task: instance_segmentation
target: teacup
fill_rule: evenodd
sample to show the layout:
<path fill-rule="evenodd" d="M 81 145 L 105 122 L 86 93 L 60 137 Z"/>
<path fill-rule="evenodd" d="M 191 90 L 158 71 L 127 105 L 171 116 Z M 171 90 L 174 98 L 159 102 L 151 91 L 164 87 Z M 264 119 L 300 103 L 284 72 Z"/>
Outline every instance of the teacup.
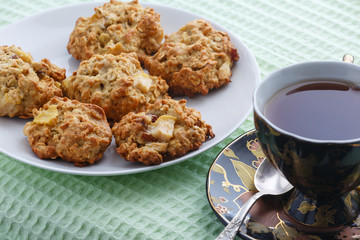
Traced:
<path fill-rule="evenodd" d="M 341 139 L 326 136 L 322 138 L 305 136 L 298 132 L 294 133 L 291 129 L 285 129 L 282 125 L 269 119 L 272 110 L 268 106 L 270 101 L 283 89 L 289 89 L 293 86 L 306 86 L 313 82 L 343 84 L 351 87 L 360 85 L 360 66 L 351 63 L 327 61 L 317 61 L 297 64 L 277 70 L 265 78 L 256 89 L 253 96 L 255 126 L 260 144 L 265 155 L 281 172 L 295 188 L 285 206 L 285 210 L 294 220 L 307 226 L 322 228 L 341 226 L 355 219 L 360 214 L 360 197 L 356 189 L 360 184 L 360 136 L 354 131 L 349 131 L 355 134 L 346 133 Z M 356 109 L 349 109 L 349 111 L 360 111 L 360 107 Z M 327 131 L 339 130 L 335 126 Z M 304 87 L 298 91 L 306 91 Z M 340 122 L 339 127 L 345 123 Z M 310 105 L 300 106 L 305 108 Z M 284 114 L 292 114 L 290 112 Z"/>

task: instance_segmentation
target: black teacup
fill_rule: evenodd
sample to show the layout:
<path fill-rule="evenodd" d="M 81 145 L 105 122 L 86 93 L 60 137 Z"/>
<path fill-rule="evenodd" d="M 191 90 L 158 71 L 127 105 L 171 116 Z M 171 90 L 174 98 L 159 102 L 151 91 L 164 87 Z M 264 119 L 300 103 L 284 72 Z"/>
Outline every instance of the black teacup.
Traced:
<path fill-rule="evenodd" d="M 328 227 L 339 226 L 351 221 L 359 215 L 360 198 L 358 193 L 355 189 L 360 185 L 360 118 L 356 121 L 356 114 L 360 112 L 360 92 L 358 88 L 360 81 L 360 67 L 351 63 L 320 61 L 297 64 L 279 70 L 271 74 L 263 80 L 254 92 L 254 117 L 257 134 L 265 156 L 278 168 L 295 188 L 289 200 L 285 205 L 286 212 L 296 221 L 309 226 L 318 227 Z M 344 117 L 344 113 L 352 113 Z M 354 101 L 359 97 L 359 102 Z M 345 102 L 340 104 L 340 99 Z M 351 121 L 346 121 L 349 116 Z M 316 111 L 313 115 L 310 111 Z"/>

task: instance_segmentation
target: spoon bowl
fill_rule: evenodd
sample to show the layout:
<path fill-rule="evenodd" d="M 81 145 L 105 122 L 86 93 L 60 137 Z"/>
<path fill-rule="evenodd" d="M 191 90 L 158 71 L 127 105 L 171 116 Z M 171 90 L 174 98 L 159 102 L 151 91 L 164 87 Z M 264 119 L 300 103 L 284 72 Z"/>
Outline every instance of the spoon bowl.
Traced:
<path fill-rule="evenodd" d="M 265 194 L 274 195 L 279 195 L 287 192 L 293 188 L 293 187 L 286 179 L 280 171 L 274 166 L 273 166 L 271 162 L 266 159 L 262 161 L 257 170 L 254 177 L 254 182 L 255 186 L 259 192 L 261 192 L 264 196 Z"/>

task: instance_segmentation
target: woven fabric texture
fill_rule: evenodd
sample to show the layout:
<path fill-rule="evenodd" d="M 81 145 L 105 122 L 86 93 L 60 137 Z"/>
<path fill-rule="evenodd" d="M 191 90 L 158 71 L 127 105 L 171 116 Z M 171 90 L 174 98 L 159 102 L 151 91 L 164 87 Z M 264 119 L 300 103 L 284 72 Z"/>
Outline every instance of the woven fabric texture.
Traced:
<path fill-rule="evenodd" d="M 198 156 L 176 165 L 149 172 L 122 176 L 104 177 L 92 177 L 68 175 L 44 170 L 29 166 L 0 153 L 0 239 L 214 239 L 223 227 L 208 203 L 206 195 L 206 179 L 208 170 L 214 158 L 224 146 L 239 135 L 254 127 L 251 114 L 239 129 L 218 145 Z M 296 1 L 256 0 L 249 1 L 241 0 L 195 0 L 188 1 L 178 0 L 152 0 L 152 2 L 187 10 L 203 16 L 225 27 L 240 37 L 253 53 L 259 65 L 262 78 L 274 70 L 295 63 L 312 60 L 340 60 L 345 53 L 350 53 L 355 56 L 355 63 L 360 55 L 360 2 L 356 0 L 300 0 Z M 33 14 L 60 6 L 83 2 L 87 0 L 0 0 L 0 27 L 4 26 Z"/>

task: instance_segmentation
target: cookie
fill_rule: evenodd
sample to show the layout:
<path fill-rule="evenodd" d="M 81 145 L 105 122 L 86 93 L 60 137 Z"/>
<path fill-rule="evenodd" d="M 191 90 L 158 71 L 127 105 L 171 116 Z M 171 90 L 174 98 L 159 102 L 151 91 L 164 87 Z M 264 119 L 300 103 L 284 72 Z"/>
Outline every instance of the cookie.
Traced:
<path fill-rule="evenodd" d="M 183 99 L 179 101 L 169 98 L 159 100 L 148 107 L 145 112 L 134 113 L 130 113 L 124 116 L 121 121 L 113 126 L 112 130 L 117 146 L 116 151 L 128 161 L 135 162 L 139 162 L 148 165 L 152 165 L 159 164 L 167 160 L 184 155 L 190 151 L 198 149 L 204 141 L 215 136 L 210 125 L 206 124 L 201 118 L 201 114 L 194 109 L 186 107 L 186 100 Z"/>
<path fill-rule="evenodd" d="M 140 60 L 143 61 L 147 55 L 151 55 L 156 52 L 159 48 L 163 39 L 163 29 L 160 24 L 160 15 L 151 8 L 144 8 L 137 1 L 123 2 L 112 0 L 102 6 L 95 8 L 95 14 L 90 17 L 80 17 L 76 22 L 75 27 L 70 36 L 67 48 L 69 53 L 75 58 L 79 60 L 89 59 L 92 55 L 97 54 L 111 53 L 116 55 L 122 52 L 136 52 Z"/>
<path fill-rule="evenodd" d="M 63 81 L 62 86 L 65 96 L 83 102 L 95 104 L 103 108 L 106 114 L 107 118 L 118 122 L 123 116 L 129 112 L 136 112 L 145 110 L 149 103 L 153 103 L 158 99 L 162 98 L 167 95 L 168 87 L 165 80 L 155 76 L 150 76 L 144 72 L 139 62 L 135 53 L 122 53 L 118 55 L 107 54 L 103 55 L 95 55 L 88 60 L 82 61 L 77 71 L 74 72 L 73 75 Z"/>
<path fill-rule="evenodd" d="M 167 81 L 169 88 L 169 94 L 173 96 L 181 96 L 186 95 L 192 97 L 198 94 L 207 95 L 210 89 L 216 89 L 230 82 L 231 70 L 233 63 L 239 59 L 237 51 L 231 43 L 230 38 L 227 33 L 214 29 L 209 22 L 201 19 L 197 19 L 188 23 L 176 32 L 165 36 L 165 41 L 156 54 L 147 58 L 144 63 L 150 74 L 160 76 Z"/>
<path fill-rule="evenodd" d="M 65 69 L 61 69 L 53 64 L 46 58 L 41 60 L 41 62 L 35 62 L 30 54 L 25 52 L 21 48 L 14 46 L 0 46 L 0 116 L 28 118 L 32 117 L 32 110 L 42 106 L 54 96 L 62 96 L 62 92 L 60 87 L 60 83 L 65 77 Z"/>
<path fill-rule="evenodd" d="M 112 138 L 112 133 L 104 112 L 101 108 L 96 105 L 81 103 L 75 100 L 70 100 L 67 98 L 54 97 L 39 110 L 34 110 L 34 120 L 26 124 L 23 131 L 27 137 L 33 152 L 42 159 L 55 159 L 59 157 L 66 161 L 74 163 L 77 166 L 83 166 L 94 163 L 102 158 L 104 152 L 111 142 Z"/>

